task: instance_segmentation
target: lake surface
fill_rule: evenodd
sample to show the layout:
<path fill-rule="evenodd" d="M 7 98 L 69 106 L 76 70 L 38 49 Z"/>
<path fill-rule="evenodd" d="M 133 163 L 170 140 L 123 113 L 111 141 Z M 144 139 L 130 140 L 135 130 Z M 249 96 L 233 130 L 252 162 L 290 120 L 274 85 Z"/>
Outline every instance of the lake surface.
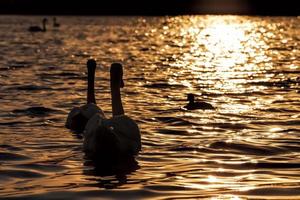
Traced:
<path fill-rule="evenodd" d="M 154 17 L 57 17 L 61 27 L 54 30 L 50 16 L 47 33 L 33 33 L 27 32 L 28 26 L 41 24 L 42 16 L 0 16 L 0 199 L 194 199 L 199 198 L 214 199 L 300 199 L 300 17 L 200 16 Z M 121 166 L 104 169 L 95 168 L 85 156 L 82 149 L 82 137 L 64 127 L 67 114 L 73 107 L 84 104 L 86 100 L 86 62 L 91 57 L 97 59 L 96 86 L 97 104 L 111 117 L 109 78 L 109 67 L 112 62 L 120 62 L 124 64 L 125 87 L 121 91 L 126 114 L 136 120 L 141 130 L 143 147 L 135 162 L 125 163 Z M 198 100 L 211 103 L 217 110 L 198 110 L 190 111 L 183 109 L 188 92 L 196 94 Z"/>

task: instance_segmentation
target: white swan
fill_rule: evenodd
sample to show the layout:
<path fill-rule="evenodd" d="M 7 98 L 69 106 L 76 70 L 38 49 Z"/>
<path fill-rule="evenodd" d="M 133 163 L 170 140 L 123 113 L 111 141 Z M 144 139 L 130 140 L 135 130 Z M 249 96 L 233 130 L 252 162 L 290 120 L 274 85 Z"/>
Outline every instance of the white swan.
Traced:
<path fill-rule="evenodd" d="M 72 109 L 70 113 L 68 115 L 67 120 L 65 126 L 70 129 L 73 130 L 79 131 L 83 131 L 89 119 L 93 117 L 96 113 L 100 115 L 98 116 L 104 117 L 106 117 L 105 116 L 102 110 L 96 105 L 94 89 L 95 70 L 96 68 L 96 61 L 92 59 L 91 59 L 87 61 L 88 74 L 88 78 L 87 99 L 87 104 L 84 105 L 80 107 L 76 107 Z"/>
<path fill-rule="evenodd" d="M 84 135 L 84 142 L 83 146 L 86 153 L 93 158 L 106 157 L 110 159 L 115 158 L 121 158 L 125 156 L 132 156 L 137 154 L 141 149 L 141 139 L 140 132 L 138 126 L 134 120 L 124 114 L 121 98 L 120 88 L 124 86 L 122 65 L 118 63 L 111 64 L 110 74 L 112 106 L 112 110 L 113 116 L 111 119 L 105 119 L 99 114 L 94 115 L 88 122 L 85 128 Z"/>
<path fill-rule="evenodd" d="M 30 26 L 28 29 L 29 32 L 46 32 L 46 24 L 48 20 L 45 18 L 44 18 L 42 22 L 43 25 L 42 28 L 38 26 Z"/>

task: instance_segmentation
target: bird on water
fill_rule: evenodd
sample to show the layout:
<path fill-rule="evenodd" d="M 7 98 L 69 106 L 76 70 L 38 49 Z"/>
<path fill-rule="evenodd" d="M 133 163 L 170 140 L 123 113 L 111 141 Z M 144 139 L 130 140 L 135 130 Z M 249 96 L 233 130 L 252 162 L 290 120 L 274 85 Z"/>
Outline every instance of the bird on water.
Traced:
<path fill-rule="evenodd" d="M 210 110 L 214 110 L 215 108 L 210 104 L 202 101 L 196 102 L 195 101 L 195 95 L 191 93 L 187 95 L 187 100 L 189 101 L 187 105 L 183 107 L 186 108 L 188 110 L 195 110 L 200 109 L 205 110 L 209 109 Z"/>
<path fill-rule="evenodd" d="M 28 29 L 29 32 L 46 32 L 46 24 L 48 20 L 45 18 L 42 20 L 42 27 L 38 26 L 30 26 Z"/>

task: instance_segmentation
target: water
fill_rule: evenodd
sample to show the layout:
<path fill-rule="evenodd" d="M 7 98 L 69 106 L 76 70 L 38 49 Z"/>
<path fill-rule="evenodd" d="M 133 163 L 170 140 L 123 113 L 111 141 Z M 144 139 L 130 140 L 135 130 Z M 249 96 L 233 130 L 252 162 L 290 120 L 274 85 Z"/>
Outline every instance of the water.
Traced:
<path fill-rule="evenodd" d="M 218 199 L 300 199 L 300 58 L 300 17 L 199 16 L 157 17 L 57 17 L 62 27 L 53 30 L 50 23 L 46 33 L 28 33 L 27 28 L 31 25 L 38 24 L 43 17 L 17 16 L 0 16 L 0 199 L 83 199 L 92 198 L 151 199 L 193 199 L 197 198 Z M 143 149 L 134 162 L 108 169 L 95 168 L 83 155 L 81 135 L 70 132 L 63 126 L 70 109 L 85 102 L 86 88 L 86 60 L 91 57 L 96 58 L 98 63 L 96 83 L 97 102 L 107 114 L 111 116 L 109 81 L 109 67 L 112 62 L 123 62 L 125 69 L 125 88 L 121 91 L 126 114 L 136 120 L 142 132 Z M 188 111 L 183 109 L 187 93 L 195 93 L 198 99 L 211 103 L 217 109 L 212 111 Z"/>

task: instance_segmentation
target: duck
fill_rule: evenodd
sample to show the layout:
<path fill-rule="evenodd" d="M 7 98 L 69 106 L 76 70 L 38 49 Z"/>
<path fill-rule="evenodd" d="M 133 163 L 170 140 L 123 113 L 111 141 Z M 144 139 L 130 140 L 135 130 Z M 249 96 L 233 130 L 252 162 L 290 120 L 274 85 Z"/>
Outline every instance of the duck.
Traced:
<path fill-rule="evenodd" d="M 28 29 L 29 32 L 46 32 L 46 24 L 48 20 L 45 18 L 44 18 L 42 22 L 43 26 L 42 24 L 42 28 L 39 26 L 30 26 Z"/>
<path fill-rule="evenodd" d="M 124 87 L 123 74 L 123 66 L 119 63 L 112 63 L 110 70 L 111 101 L 112 107 L 112 118 L 107 119 L 103 117 L 99 114 L 94 115 L 88 122 L 85 128 L 83 136 L 83 148 L 87 156 L 91 158 L 102 158 L 114 159 L 116 160 L 137 155 L 141 148 L 141 137 L 139 127 L 135 121 L 125 114 L 124 109 L 122 104 L 121 93 L 120 89 Z"/>
<path fill-rule="evenodd" d="M 55 16 L 53 19 L 53 27 L 57 28 L 61 26 L 59 25 L 61 24 L 57 23 L 57 20 Z"/>
<path fill-rule="evenodd" d="M 188 110 L 195 110 L 200 109 L 205 110 L 210 109 L 208 110 L 212 110 L 216 109 L 210 104 L 205 102 L 199 101 L 201 102 L 195 102 L 195 95 L 191 93 L 187 95 L 187 100 L 189 101 L 187 105 L 183 107 L 186 108 Z"/>
<path fill-rule="evenodd" d="M 95 60 L 90 58 L 87 62 L 88 77 L 87 98 L 87 102 L 86 104 L 79 107 L 74 107 L 70 112 L 68 115 L 65 126 L 69 129 L 76 131 L 82 132 L 90 118 L 91 118 L 96 114 L 104 118 L 105 116 L 103 111 L 96 104 L 94 88 L 95 70 L 97 65 Z"/>

